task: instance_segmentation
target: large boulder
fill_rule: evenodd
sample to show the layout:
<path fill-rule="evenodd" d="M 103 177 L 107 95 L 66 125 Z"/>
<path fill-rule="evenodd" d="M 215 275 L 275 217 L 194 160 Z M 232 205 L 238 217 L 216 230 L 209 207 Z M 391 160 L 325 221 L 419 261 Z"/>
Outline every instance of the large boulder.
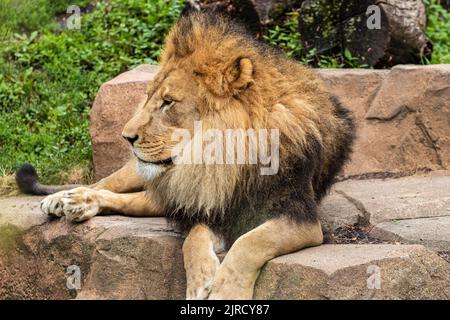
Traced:
<path fill-rule="evenodd" d="M 0 299 L 158 299 L 183 299 L 185 295 L 185 278 L 181 252 L 182 236 L 161 218 L 135 218 L 115 216 L 96 217 L 82 224 L 73 224 L 63 220 L 48 221 L 38 209 L 39 197 L 0 199 Z M 419 245 L 361 244 L 346 245 L 326 245 L 307 249 L 271 260 L 263 269 L 256 286 L 255 299 L 450 299 L 450 264 L 434 253 Z"/>
<path fill-rule="evenodd" d="M 415 176 L 399 178 L 358 180 L 348 180 L 334 184 L 333 191 L 351 202 L 358 208 L 361 215 L 372 225 L 387 221 L 445 216 L 450 216 L 450 172 L 443 172 L 445 175 L 432 174 L 424 176 Z M 327 197 L 324 202 L 331 201 Z M 341 218 L 345 215 L 340 214 Z M 349 209 L 345 212 L 351 212 Z"/>
<path fill-rule="evenodd" d="M 91 124 L 90 131 L 93 149 L 93 158 L 95 169 L 95 175 L 97 179 L 104 177 L 116 170 L 130 157 L 128 145 L 121 135 L 124 125 L 131 116 L 135 107 L 140 101 L 146 97 L 145 93 L 148 84 L 159 69 L 149 65 L 141 65 L 134 70 L 124 73 L 102 85 L 94 101 L 90 116 L 90 120 Z"/>
<path fill-rule="evenodd" d="M 355 239 L 351 241 L 345 240 L 343 243 L 352 243 L 359 238 L 368 239 L 369 244 L 373 242 L 370 238 L 380 241 L 408 243 L 415 244 L 422 244 L 433 250 L 440 252 L 450 252 L 450 239 L 449 235 L 450 219 L 450 171 L 436 171 L 428 175 L 397 178 L 357 180 L 348 180 L 336 183 L 333 187 L 331 192 L 323 201 L 319 209 L 319 215 L 326 238 L 333 243 L 342 243 L 339 240 L 342 235 Z"/>
<path fill-rule="evenodd" d="M 16 197 L 0 200 L 0 299 L 66 299 L 70 298 L 149 299 L 184 299 L 185 282 L 181 252 L 182 236 L 171 228 L 163 218 L 130 218 L 121 216 L 97 217 L 82 224 L 73 224 L 63 220 L 48 220 L 38 207 L 41 197 Z M 80 274 L 81 291 L 76 289 L 77 281 L 71 282 L 70 277 L 76 273 Z"/>
<path fill-rule="evenodd" d="M 450 252 L 450 206 L 447 210 L 449 215 L 445 216 L 439 216 L 427 218 L 419 218 L 399 220 L 393 220 L 379 223 L 371 230 L 370 234 L 375 237 L 384 239 L 388 241 L 395 241 L 409 243 L 421 244 L 437 252 Z"/>
<path fill-rule="evenodd" d="M 357 139 L 352 160 L 346 168 L 345 175 L 354 176 L 389 172 L 401 174 L 410 174 L 420 171 L 450 169 L 450 98 L 450 65 L 433 65 L 424 67 L 418 66 L 398 66 L 389 71 L 353 70 L 321 70 L 320 73 L 327 84 L 331 92 L 339 97 L 342 102 L 354 113 L 357 124 Z"/>
<path fill-rule="evenodd" d="M 357 126 L 357 137 L 352 158 L 345 168 L 342 176 L 351 177 L 357 176 L 372 177 L 413 174 L 417 172 L 433 170 L 450 169 L 450 76 L 450 65 L 433 65 L 431 66 L 398 66 L 390 70 L 318 70 L 319 74 L 324 80 L 331 94 L 336 95 L 354 114 Z M 91 113 L 91 132 L 96 180 L 105 177 L 122 166 L 130 155 L 128 147 L 120 135 L 124 125 L 131 117 L 135 107 L 145 96 L 145 88 L 159 68 L 142 66 L 125 73 L 102 85 L 94 103 Z"/>
<path fill-rule="evenodd" d="M 351 245 L 325 245 L 300 251 L 296 253 L 279 257 L 270 261 L 263 270 L 258 280 L 256 290 L 256 297 L 260 299 L 335 299 L 339 300 L 398 299 L 406 300 L 419 299 L 450 299 L 449 264 L 437 256 L 432 254 L 421 246 L 413 245 L 370 244 L 366 245 L 349 244 Z"/>

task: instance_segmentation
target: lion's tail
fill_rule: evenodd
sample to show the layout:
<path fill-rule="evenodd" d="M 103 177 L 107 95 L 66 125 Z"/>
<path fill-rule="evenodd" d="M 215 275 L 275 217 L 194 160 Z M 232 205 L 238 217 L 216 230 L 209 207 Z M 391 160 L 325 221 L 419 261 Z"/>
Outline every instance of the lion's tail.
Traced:
<path fill-rule="evenodd" d="M 32 165 L 28 164 L 23 164 L 19 169 L 16 174 L 16 182 L 18 186 L 21 191 L 27 194 L 40 195 L 47 195 L 55 193 L 59 191 L 67 190 L 75 188 L 81 185 L 63 185 L 59 186 L 51 185 L 44 185 L 39 183 L 38 176 L 35 169 Z"/>

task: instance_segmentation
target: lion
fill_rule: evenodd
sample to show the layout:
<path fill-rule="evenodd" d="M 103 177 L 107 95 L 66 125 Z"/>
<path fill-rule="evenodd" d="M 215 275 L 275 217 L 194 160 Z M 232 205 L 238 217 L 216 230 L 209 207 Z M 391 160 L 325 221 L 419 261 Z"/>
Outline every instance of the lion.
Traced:
<path fill-rule="evenodd" d="M 323 241 L 321 225 L 317 217 L 317 208 L 349 156 L 354 136 L 354 127 L 351 114 L 333 97 L 328 94 L 316 72 L 288 58 L 276 49 L 254 39 L 240 25 L 214 13 L 204 12 L 181 16 L 168 35 L 160 61 L 160 70 L 148 87 L 146 99 L 137 108 L 134 115 L 124 127 L 122 134 L 129 144 L 133 154 L 128 163 L 118 171 L 94 184 L 87 186 L 46 186 L 39 183 L 34 168 L 26 164 L 17 172 L 17 183 L 23 191 L 34 194 L 49 195 L 41 202 L 41 210 L 50 216 L 65 217 L 68 221 L 81 222 L 100 214 L 115 213 L 138 217 L 164 216 L 186 234 L 182 249 L 187 282 L 186 299 L 252 299 L 256 280 L 262 267 L 272 258 L 309 247 L 321 245 Z M 247 159 L 244 163 L 175 163 L 173 152 L 177 144 L 173 136 L 181 129 L 193 134 L 194 122 L 202 122 L 203 130 L 244 130 L 277 129 L 279 140 L 270 144 L 278 148 L 278 154 L 269 161 L 279 163 L 275 174 L 261 175 L 261 163 L 253 163 Z M 221 264 L 216 254 L 228 250 Z"/>

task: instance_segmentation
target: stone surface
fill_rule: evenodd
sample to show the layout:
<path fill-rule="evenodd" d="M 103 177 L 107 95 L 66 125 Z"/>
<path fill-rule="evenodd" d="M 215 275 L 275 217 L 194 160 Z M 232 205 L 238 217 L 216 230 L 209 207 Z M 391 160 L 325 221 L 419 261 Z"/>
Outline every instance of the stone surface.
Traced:
<path fill-rule="evenodd" d="M 432 171 L 425 175 L 420 175 L 398 178 L 355 180 L 348 180 L 336 183 L 327 197 L 323 200 L 319 210 L 319 216 L 321 220 L 324 232 L 329 233 L 340 227 L 352 226 L 356 224 L 363 227 L 375 226 L 384 221 L 388 222 L 393 220 L 450 216 L 450 171 Z M 435 236 L 439 238 L 445 230 L 439 229 L 443 232 Z"/>
<path fill-rule="evenodd" d="M 14 197 L 9 199 L 0 199 L 0 207 L 7 212 L 15 211 L 16 217 L 28 223 L 20 223 L 21 227 L 11 224 L 6 219 L 2 219 L 4 224 L 0 224 L 0 299 L 66 299 L 70 298 L 123 299 L 184 299 L 185 282 L 181 251 L 181 235 L 172 229 L 163 218 L 132 218 L 120 216 L 108 216 L 96 217 L 82 224 L 72 224 L 63 219 L 50 221 L 40 211 L 35 209 L 40 200 L 40 196 L 32 200 Z M 66 285 L 70 275 L 67 271 L 68 266 L 76 266 L 80 268 L 81 282 L 81 290 L 68 289 Z M 12 203 L 22 203 L 19 210 L 15 207 L 11 208 Z"/>
<path fill-rule="evenodd" d="M 437 251 L 450 251 L 450 208 L 448 208 L 449 212 L 448 216 L 428 218 L 398 220 L 383 222 L 378 224 L 371 230 L 370 234 L 377 238 L 389 241 L 399 241 L 407 243 L 423 244 L 428 248 Z"/>
<path fill-rule="evenodd" d="M 352 159 L 346 168 L 345 175 L 368 175 L 380 172 L 400 172 L 408 174 L 427 169 L 435 170 L 444 169 L 449 169 L 450 165 L 450 98 L 450 65 L 434 65 L 425 67 L 417 66 L 396 66 L 391 71 L 351 70 L 325 70 L 320 72 L 332 93 L 339 97 L 346 106 L 354 112 L 357 125 L 357 138 Z"/>
<path fill-rule="evenodd" d="M 450 65 L 433 65 L 431 66 L 398 66 L 390 70 L 318 70 L 320 75 L 324 80 L 330 92 L 338 97 L 354 114 L 357 126 L 357 137 L 352 158 L 343 172 L 343 176 L 360 176 L 369 177 L 384 174 L 395 174 L 404 175 L 429 170 L 450 169 L 450 91 Z M 142 66 L 135 70 L 125 73 L 106 83 L 100 89 L 91 112 L 91 130 L 96 180 L 104 177 L 116 170 L 125 163 L 129 155 L 129 148 L 120 135 L 124 125 L 131 116 L 134 108 L 144 96 L 146 85 L 153 77 L 158 67 Z"/>
<path fill-rule="evenodd" d="M 0 203 L 0 226 L 13 225 L 21 230 L 25 230 L 31 227 L 45 223 L 47 220 L 45 216 L 41 212 L 39 206 L 39 201 L 44 197 L 34 196 L 23 196 L 19 197 L 3 198 Z M 18 212 L 23 213 L 24 214 L 18 214 Z"/>
<path fill-rule="evenodd" d="M 95 167 L 95 178 L 98 180 L 108 175 L 119 168 L 122 164 L 126 162 L 130 155 L 128 145 L 121 135 L 124 125 L 132 116 L 134 109 L 146 96 L 146 90 L 147 86 L 157 71 L 157 67 L 146 65 L 141 65 L 135 69 L 124 73 L 105 83 L 101 86 L 92 107 L 90 117 L 91 126 L 90 130 L 93 152 L 93 159 Z"/>
<path fill-rule="evenodd" d="M 365 225 L 366 223 L 364 212 L 360 210 L 351 202 L 343 196 L 333 190 L 328 196 L 324 198 L 319 208 L 318 213 L 324 233 L 330 233 L 340 227 L 350 226 L 357 224 Z"/>
<path fill-rule="evenodd" d="M 449 264 L 421 246 L 415 245 L 323 245 L 319 247 L 309 248 L 292 254 L 279 257 L 270 261 L 263 270 L 258 280 L 256 290 L 256 297 L 263 299 L 450 299 L 450 273 Z M 376 281 L 378 274 L 380 281 Z"/>
<path fill-rule="evenodd" d="M 99 216 L 81 224 L 72 224 L 63 219 L 50 221 L 37 209 L 40 197 L 15 197 L 0 200 L 1 215 L 0 232 L 1 237 L 0 256 L 0 299 L 69 299 L 184 299 L 185 279 L 181 252 L 182 236 L 167 224 L 164 218 L 134 218 L 118 216 Z M 414 245 L 324 245 L 273 259 L 265 266 L 258 281 L 255 298 L 260 299 L 450 299 L 450 264 L 422 246 Z M 68 289 L 66 285 L 71 273 L 66 273 L 69 266 L 80 267 L 81 290 Z M 375 269 L 380 271 L 381 289 L 368 289 L 367 280 Z M 333 207 L 331 197 L 329 206 Z M 339 202 L 343 199 L 333 198 Z"/>
<path fill-rule="evenodd" d="M 366 216 L 370 224 L 374 225 L 384 221 L 406 219 L 429 217 L 450 216 L 450 176 L 429 175 L 425 176 L 415 176 L 391 179 L 347 180 L 334 185 L 333 190 L 347 198 L 359 209 L 362 214 Z"/>

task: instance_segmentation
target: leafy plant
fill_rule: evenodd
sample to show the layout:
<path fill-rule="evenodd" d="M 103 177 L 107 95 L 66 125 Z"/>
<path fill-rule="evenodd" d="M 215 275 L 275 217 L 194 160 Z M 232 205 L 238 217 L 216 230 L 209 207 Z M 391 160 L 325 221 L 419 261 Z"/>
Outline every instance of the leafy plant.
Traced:
<path fill-rule="evenodd" d="M 304 53 L 303 49 L 301 45 L 301 41 L 299 33 L 297 29 L 298 27 L 298 19 L 299 13 L 294 11 L 294 12 L 287 13 L 287 19 L 280 25 L 276 25 L 271 28 L 269 28 L 263 38 L 270 45 L 278 47 L 284 51 L 288 56 L 293 58 L 300 59 Z"/>
<path fill-rule="evenodd" d="M 298 18 L 300 13 L 296 11 L 286 13 L 286 19 L 280 24 L 275 25 L 269 28 L 263 38 L 270 45 L 275 46 L 281 49 L 290 57 L 299 60 L 301 63 L 321 68 L 363 68 L 368 66 L 362 63 L 361 63 L 359 58 L 352 56 L 351 52 L 347 49 L 341 54 L 329 55 L 318 54 L 316 50 L 314 49 L 307 51 L 302 46 L 300 35 L 298 31 Z"/>
<path fill-rule="evenodd" d="M 427 34 L 433 43 L 433 53 L 431 61 L 424 61 L 424 63 L 441 64 L 450 64 L 450 12 L 448 11 L 441 5 L 439 0 L 425 0 L 427 12 Z"/>
<path fill-rule="evenodd" d="M 81 16 L 81 30 L 57 29 L 50 23 L 40 30 L 29 33 L 17 33 L 12 29 L 19 25 L 12 23 L 0 40 L 0 166 L 7 175 L 16 170 L 21 163 L 29 162 L 36 166 L 46 182 L 61 182 L 60 172 L 71 168 L 76 165 L 90 169 L 91 163 L 91 150 L 89 132 L 89 113 L 91 104 L 100 85 L 113 77 L 142 63 L 156 63 L 167 31 L 179 16 L 184 4 L 182 0 L 111 0 L 104 3 L 99 1 L 91 13 L 86 13 Z M 89 170 L 85 170 L 85 177 L 89 176 Z"/>

